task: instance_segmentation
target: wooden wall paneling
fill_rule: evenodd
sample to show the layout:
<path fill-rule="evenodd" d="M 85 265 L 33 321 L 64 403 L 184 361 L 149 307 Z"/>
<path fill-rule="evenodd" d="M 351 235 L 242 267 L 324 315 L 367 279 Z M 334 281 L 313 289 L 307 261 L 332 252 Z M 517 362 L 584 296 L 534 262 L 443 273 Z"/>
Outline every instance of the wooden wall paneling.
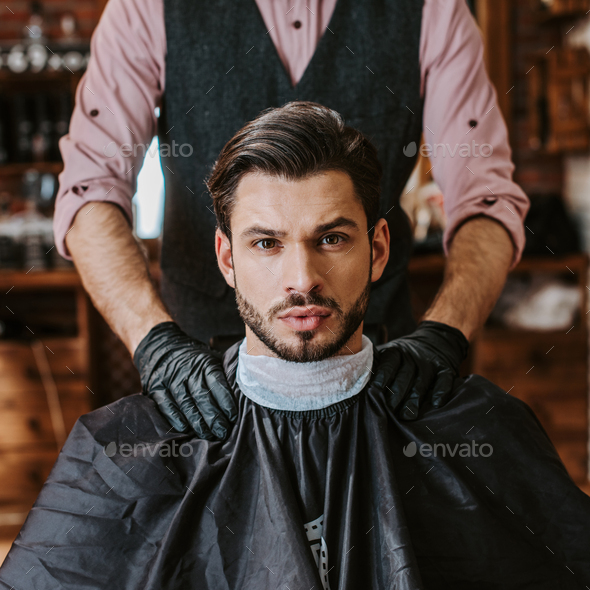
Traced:
<path fill-rule="evenodd" d="M 511 62 L 511 11 L 512 5 L 511 0 L 475 0 L 475 6 L 478 24 L 482 32 L 484 44 L 484 59 L 489 76 L 496 89 L 498 97 L 498 103 L 510 132 L 512 125 L 511 117 L 512 105 L 510 91 L 512 87 Z"/>

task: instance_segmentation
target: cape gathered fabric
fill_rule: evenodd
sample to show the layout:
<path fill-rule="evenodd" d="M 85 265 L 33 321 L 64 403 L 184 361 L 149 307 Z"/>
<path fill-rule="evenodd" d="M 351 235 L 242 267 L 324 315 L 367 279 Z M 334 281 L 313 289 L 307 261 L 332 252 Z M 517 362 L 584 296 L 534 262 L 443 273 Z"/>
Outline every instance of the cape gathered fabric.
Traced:
<path fill-rule="evenodd" d="M 125 398 L 81 417 L 69 436 L 52 471 L 0 571 L 0 588 L 7 590 L 104 589 L 112 590 L 233 589 L 302 589 L 491 590 L 528 589 L 541 590 L 582 589 L 590 584 L 590 499 L 572 482 L 548 437 L 528 406 L 476 374 L 456 380 L 452 399 L 441 409 L 429 409 L 416 422 L 400 422 L 387 407 L 386 394 L 371 381 L 358 395 L 323 409 L 295 412 L 268 409 L 243 396 L 235 384 L 238 343 L 224 355 L 224 367 L 239 407 L 238 420 L 227 441 L 212 442 L 173 432 L 150 399 L 139 394 Z M 427 454 L 424 449 L 437 443 L 448 450 Z M 380 353 L 374 348 L 373 372 Z"/>

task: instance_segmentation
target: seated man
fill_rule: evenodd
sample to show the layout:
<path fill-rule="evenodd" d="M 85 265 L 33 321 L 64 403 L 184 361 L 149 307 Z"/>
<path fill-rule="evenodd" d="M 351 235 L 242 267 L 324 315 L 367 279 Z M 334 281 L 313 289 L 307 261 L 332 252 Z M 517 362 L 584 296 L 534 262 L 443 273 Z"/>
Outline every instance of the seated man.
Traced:
<path fill-rule="evenodd" d="M 223 355 L 223 366 L 239 409 L 237 422 L 227 441 L 208 441 L 172 431 L 150 397 L 132 395 L 79 418 L 0 572 L 0 588 L 144 590 L 181 589 L 431 589 L 582 589 L 590 585 L 590 500 L 572 481 L 530 407 L 481 377 L 453 378 L 447 401 L 441 408 L 428 407 L 416 422 L 400 421 L 389 408 L 380 353 L 361 331 L 371 283 L 379 279 L 389 256 L 389 235 L 386 220 L 378 219 L 380 166 L 373 145 L 357 131 L 345 126 L 337 113 L 314 103 L 297 102 L 264 112 L 238 132 L 224 148 L 208 181 L 218 222 L 215 246 L 220 270 L 234 291 L 247 336 Z M 449 356 L 461 361 L 467 349 L 449 326 Z M 423 334 L 433 323 L 421 323 Z"/>

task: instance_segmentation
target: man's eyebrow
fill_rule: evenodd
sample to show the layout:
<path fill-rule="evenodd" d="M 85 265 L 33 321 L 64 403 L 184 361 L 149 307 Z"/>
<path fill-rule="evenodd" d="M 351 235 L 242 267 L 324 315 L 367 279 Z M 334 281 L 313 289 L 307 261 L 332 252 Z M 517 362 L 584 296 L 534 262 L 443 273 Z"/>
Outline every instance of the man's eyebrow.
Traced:
<path fill-rule="evenodd" d="M 332 221 L 318 225 L 315 229 L 313 233 L 318 234 L 340 227 L 348 227 L 355 230 L 359 230 L 358 224 L 352 219 L 341 216 Z M 259 225 L 255 225 L 248 228 L 241 232 L 240 237 L 244 238 L 262 235 L 274 238 L 280 238 L 285 236 L 286 232 L 269 228 L 265 228 Z"/>
<path fill-rule="evenodd" d="M 358 224 L 352 219 L 341 216 L 330 222 L 320 225 L 316 227 L 314 233 L 318 234 L 327 231 L 340 227 L 347 227 L 358 231 L 359 229 Z"/>

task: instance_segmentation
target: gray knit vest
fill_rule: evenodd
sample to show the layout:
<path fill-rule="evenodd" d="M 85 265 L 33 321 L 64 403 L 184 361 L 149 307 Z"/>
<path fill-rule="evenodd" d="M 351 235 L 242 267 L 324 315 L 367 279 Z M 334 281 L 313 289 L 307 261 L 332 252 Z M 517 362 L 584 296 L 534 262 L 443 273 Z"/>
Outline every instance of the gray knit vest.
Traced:
<path fill-rule="evenodd" d="M 164 0 L 167 45 L 165 94 L 158 128 L 166 187 L 162 253 L 162 295 L 173 317 L 187 333 L 207 342 L 210 336 L 243 332 L 233 292 L 220 273 L 214 251 L 215 215 L 204 181 L 225 143 L 247 122 L 269 107 L 277 107 L 293 100 L 311 100 L 337 110 L 348 124 L 364 132 L 376 146 L 384 169 L 380 214 L 388 220 L 391 236 L 390 260 L 382 277 L 373 286 L 365 323 L 387 325 L 390 338 L 410 332 L 416 324 L 411 316 L 406 271 L 411 249 L 410 223 L 399 205 L 399 196 L 415 164 L 416 157 L 405 157 L 403 147 L 413 142 L 419 144 L 422 125 L 419 49 L 423 0 L 337 0 L 334 13 L 300 82 L 293 88 L 254 0 Z"/>

